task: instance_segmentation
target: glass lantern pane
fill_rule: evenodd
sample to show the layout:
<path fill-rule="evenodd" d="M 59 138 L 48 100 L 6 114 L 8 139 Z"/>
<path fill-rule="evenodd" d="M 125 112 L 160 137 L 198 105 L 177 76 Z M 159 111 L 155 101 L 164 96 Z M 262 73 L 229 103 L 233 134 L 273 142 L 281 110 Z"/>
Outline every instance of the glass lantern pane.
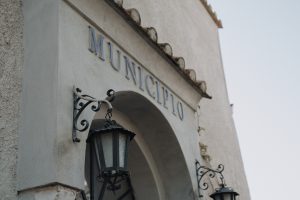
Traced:
<path fill-rule="evenodd" d="M 95 156 L 96 160 L 95 161 L 97 164 L 98 170 L 101 170 L 102 166 L 105 163 L 101 163 L 101 151 L 99 151 L 103 149 L 102 148 L 100 144 L 101 139 L 100 136 L 95 136 L 94 145 L 93 151 L 95 152 Z"/>
<path fill-rule="evenodd" d="M 126 145 L 127 135 L 123 134 L 119 134 L 119 166 L 122 168 L 126 167 L 125 166 L 125 159 Z"/>
<path fill-rule="evenodd" d="M 106 168 L 113 167 L 113 136 L 112 138 L 113 134 L 112 133 L 108 133 L 106 134 L 102 134 L 101 137 L 103 149 L 104 158 L 105 162 Z"/>
<path fill-rule="evenodd" d="M 226 200 L 234 200 L 230 197 L 233 196 L 229 193 L 225 193 L 227 194 L 223 194 L 223 199 Z"/>
<path fill-rule="evenodd" d="M 222 200 L 220 195 L 216 195 L 215 197 L 214 195 L 214 200 Z"/>

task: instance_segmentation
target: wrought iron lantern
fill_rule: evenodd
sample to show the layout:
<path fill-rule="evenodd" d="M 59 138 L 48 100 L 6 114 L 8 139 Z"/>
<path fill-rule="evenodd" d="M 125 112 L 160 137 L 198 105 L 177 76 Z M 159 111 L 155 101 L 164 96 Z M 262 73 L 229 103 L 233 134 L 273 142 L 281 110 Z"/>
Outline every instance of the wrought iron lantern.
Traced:
<path fill-rule="evenodd" d="M 208 185 L 203 179 L 206 175 L 210 178 L 214 178 L 217 174 L 221 181 L 220 188 L 217 188 L 215 192 L 209 196 L 215 200 L 236 200 L 236 196 L 240 195 L 231 188 L 226 186 L 223 174 L 222 173 L 224 170 L 224 165 L 220 164 L 219 164 L 217 169 L 212 169 L 205 166 L 201 166 L 199 162 L 200 161 L 196 161 L 196 172 L 197 176 L 198 188 L 199 198 L 204 197 L 201 194 L 200 190 L 206 190 L 208 189 Z"/>
<path fill-rule="evenodd" d="M 98 199 L 103 199 L 104 195 L 106 189 L 113 191 L 114 193 L 121 188 L 121 182 L 127 181 L 129 188 L 128 192 L 122 195 L 126 195 L 133 192 L 132 191 L 131 185 L 127 168 L 127 164 L 128 150 L 129 143 L 135 135 L 134 133 L 124 128 L 115 121 L 110 118 L 94 120 L 91 127 L 87 141 L 89 145 L 90 149 L 90 164 L 91 168 L 90 175 L 90 187 L 91 199 L 97 199 L 93 196 L 98 194 Z M 102 184 L 101 189 L 99 193 L 95 191 L 94 185 L 99 184 L 99 180 Z M 96 162 L 96 166 L 94 169 L 94 162 Z M 93 179 L 98 176 L 98 179 Z M 106 114 L 111 116 L 109 113 Z"/>
<path fill-rule="evenodd" d="M 212 194 L 209 196 L 215 200 L 236 200 L 236 196 L 240 195 L 231 188 L 224 186 L 226 185 L 221 185 L 221 188 L 219 188 Z"/>
<path fill-rule="evenodd" d="M 135 135 L 134 133 L 125 129 L 115 121 L 110 119 L 101 119 L 97 120 L 94 120 L 91 126 L 90 133 L 86 142 L 90 144 L 91 151 L 95 153 L 96 157 L 97 166 L 99 167 L 100 173 L 103 177 L 107 177 L 120 176 L 127 173 L 127 167 L 128 147 L 129 143 Z"/>

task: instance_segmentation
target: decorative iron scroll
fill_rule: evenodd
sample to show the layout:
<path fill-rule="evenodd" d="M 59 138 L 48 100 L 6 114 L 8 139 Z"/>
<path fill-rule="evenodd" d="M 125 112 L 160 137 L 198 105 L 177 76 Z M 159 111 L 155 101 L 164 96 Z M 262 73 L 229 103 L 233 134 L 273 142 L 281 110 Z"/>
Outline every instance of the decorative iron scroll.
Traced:
<path fill-rule="evenodd" d="M 128 189 L 122 194 L 118 197 L 115 199 L 120 200 L 121 200 L 127 197 L 130 197 L 130 199 L 135 200 L 135 197 L 133 187 L 131 182 L 130 175 L 126 173 L 127 174 L 119 175 L 121 176 L 116 176 L 110 177 L 112 176 L 107 176 L 101 177 L 99 181 L 102 182 L 102 186 L 99 194 L 98 199 L 101 200 L 103 199 L 104 195 L 106 189 L 111 191 L 114 193 L 121 188 L 121 184 L 122 182 L 126 182 Z"/>
<path fill-rule="evenodd" d="M 89 128 L 90 124 L 88 120 L 84 119 L 79 120 L 79 118 L 83 112 L 86 108 L 90 107 L 91 110 L 96 113 L 96 112 L 101 111 L 100 110 L 102 103 L 108 104 L 108 108 L 107 113 L 111 113 L 112 111 L 112 106 L 110 102 L 112 102 L 115 96 L 115 91 L 111 89 L 107 91 L 107 95 L 109 100 L 98 100 L 95 98 L 91 96 L 85 94 L 81 94 L 82 90 L 78 88 L 74 87 L 73 90 L 73 102 L 74 100 L 73 107 L 73 125 L 72 138 L 73 142 L 80 142 L 80 140 L 77 136 L 77 132 L 83 132 L 87 130 Z"/>
<path fill-rule="evenodd" d="M 225 182 L 224 177 L 222 173 L 224 170 L 224 165 L 220 164 L 219 164 L 217 169 L 211 169 L 207 167 L 203 166 L 200 165 L 199 161 L 196 160 L 195 164 L 196 168 L 197 181 L 198 187 L 198 193 L 199 197 L 203 197 L 203 195 L 201 195 L 200 190 L 207 190 L 208 188 L 208 183 L 203 180 L 203 178 L 206 174 L 209 178 L 214 178 L 217 174 L 220 180 L 221 180 L 221 184 L 224 185 L 225 185 Z"/>
<path fill-rule="evenodd" d="M 122 200 L 127 197 L 131 197 L 132 200 L 135 200 L 135 197 L 133 188 L 129 174 L 124 174 L 123 176 L 117 177 L 106 177 L 104 178 L 102 177 L 98 180 L 103 183 L 102 184 L 101 189 L 99 195 L 97 199 L 98 199 L 102 200 L 105 192 L 105 189 L 109 190 L 115 193 L 115 191 L 121 188 L 121 182 L 126 182 L 128 187 L 128 189 L 122 194 L 118 197 L 115 199 L 120 200 Z M 87 197 L 86 192 L 89 193 L 89 191 L 87 191 L 81 190 L 77 195 L 83 200 L 87 200 L 91 198 L 89 197 L 90 198 Z"/>

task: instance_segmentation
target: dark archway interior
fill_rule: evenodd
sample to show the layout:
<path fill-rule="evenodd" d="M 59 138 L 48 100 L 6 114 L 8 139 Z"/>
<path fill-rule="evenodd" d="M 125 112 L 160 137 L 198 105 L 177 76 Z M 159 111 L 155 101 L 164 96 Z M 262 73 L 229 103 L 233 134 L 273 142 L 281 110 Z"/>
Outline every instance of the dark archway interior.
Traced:
<path fill-rule="evenodd" d="M 128 168 L 130 172 L 132 184 L 134 191 L 134 192 L 136 199 L 147 200 L 160 200 L 156 184 L 153 175 L 149 166 L 146 159 L 141 150 L 135 141 L 133 141 L 130 145 L 128 163 Z"/>

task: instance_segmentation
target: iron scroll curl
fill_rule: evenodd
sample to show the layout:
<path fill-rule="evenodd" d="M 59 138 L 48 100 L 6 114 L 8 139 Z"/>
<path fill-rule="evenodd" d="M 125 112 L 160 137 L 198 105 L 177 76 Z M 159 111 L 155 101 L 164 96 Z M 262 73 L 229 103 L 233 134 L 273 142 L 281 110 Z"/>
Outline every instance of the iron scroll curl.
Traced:
<path fill-rule="evenodd" d="M 209 185 L 208 184 L 203 178 L 207 175 L 210 178 L 215 178 L 218 174 L 218 178 L 220 179 L 222 185 L 225 185 L 225 182 L 224 177 L 222 173 L 224 170 L 224 166 L 223 164 L 219 164 L 217 168 L 218 169 L 212 169 L 205 166 L 201 166 L 199 162 L 199 161 L 196 160 L 195 164 L 196 168 L 197 183 L 198 189 L 198 193 L 199 197 L 203 197 L 203 195 L 201 195 L 200 190 L 207 190 Z"/>
<path fill-rule="evenodd" d="M 80 119 L 80 117 L 83 112 L 86 108 L 90 107 L 91 110 L 96 113 L 96 112 L 100 111 L 102 103 L 107 104 L 108 108 L 106 112 L 111 114 L 113 108 L 110 102 L 114 101 L 115 95 L 115 91 L 111 89 L 110 88 L 107 92 L 108 100 L 98 100 L 95 98 L 89 95 L 83 94 L 81 94 L 82 90 L 81 89 L 74 86 L 73 89 L 73 123 L 72 138 L 73 142 L 80 142 L 80 140 L 77 136 L 77 132 L 83 132 L 87 130 L 89 128 L 90 124 L 88 120 L 86 119 Z"/>

